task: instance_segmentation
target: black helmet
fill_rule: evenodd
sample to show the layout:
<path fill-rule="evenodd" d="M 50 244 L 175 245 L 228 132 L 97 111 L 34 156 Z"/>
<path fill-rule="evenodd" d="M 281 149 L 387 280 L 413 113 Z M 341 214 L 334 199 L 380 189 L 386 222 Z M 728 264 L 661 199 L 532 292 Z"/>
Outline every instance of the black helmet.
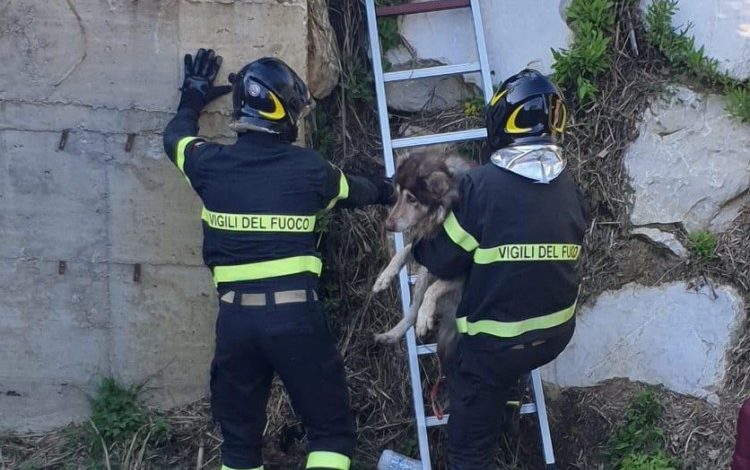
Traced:
<path fill-rule="evenodd" d="M 280 134 L 290 141 L 296 140 L 298 121 L 314 103 L 305 82 L 284 62 L 276 58 L 264 57 L 248 64 L 237 73 L 230 76 L 230 80 L 233 84 L 233 101 L 232 128 L 238 131 L 249 130 L 257 130 Z"/>
<path fill-rule="evenodd" d="M 488 135 L 488 144 L 491 151 L 514 144 L 539 143 L 554 143 L 564 131 L 567 115 L 564 99 L 558 87 L 538 71 L 530 69 L 526 69 L 507 79 L 493 97 L 486 111 L 486 123 Z"/>

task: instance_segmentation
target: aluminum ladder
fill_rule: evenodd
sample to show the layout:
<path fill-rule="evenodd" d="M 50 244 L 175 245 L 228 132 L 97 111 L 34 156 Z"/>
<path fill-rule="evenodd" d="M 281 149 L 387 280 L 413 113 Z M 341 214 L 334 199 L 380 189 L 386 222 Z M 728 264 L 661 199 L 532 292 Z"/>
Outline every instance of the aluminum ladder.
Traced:
<path fill-rule="evenodd" d="M 393 150 L 398 149 L 487 138 L 486 129 L 482 128 L 445 133 L 394 139 L 391 135 L 384 83 L 458 74 L 480 73 L 485 103 L 489 103 L 493 94 L 493 90 L 480 9 L 479 0 L 433 0 L 389 6 L 376 7 L 375 0 L 365 0 L 366 13 L 376 89 L 377 104 L 386 172 L 388 176 L 393 176 L 395 169 Z M 383 67 L 377 22 L 378 18 L 449 10 L 469 7 L 473 21 L 477 48 L 478 61 L 461 64 L 439 66 L 385 73 Z M 417 345 L 414 328 L 409 328 L 406 339 L 420 454 L 423 470 L 432 470 L 427 432 L 427 428 L 447 424 L 448 415 L 442 419 L 425 415 L 421 377 L 418 359 L 419 355 L 436 354 L 436 345 Z M 545 463 L 548 470 L 556 468 L 543 391 L 539 369 L 530 372 L 529 380 L 534 402 L 521 405 L 520 414 L 537 414 Z M 410 303 L 410 279 L 405 267 L 400 273 L 399 280 L 403 313 L 409 310 Z M 397 233 L 394 238 L 396 251 L 404 247 L 403 234 Z"/>

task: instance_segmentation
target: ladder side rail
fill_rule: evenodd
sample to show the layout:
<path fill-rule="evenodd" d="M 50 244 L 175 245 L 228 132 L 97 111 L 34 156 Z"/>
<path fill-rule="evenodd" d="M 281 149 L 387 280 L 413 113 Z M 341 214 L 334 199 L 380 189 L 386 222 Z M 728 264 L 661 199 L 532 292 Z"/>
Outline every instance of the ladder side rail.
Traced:
<path fill-rule="evenodd" d="M 542 382 L 539 369 L 538 368 L 531 371 L 531 377 L 532 387 L 541 437 L 543 450 L 543 455 L 545 460 L 546 468 L 550 470 L 555 469 L 555 462 L 554 451 L 550 431 L 546 407 Z"/>
<path fill-rule="evenodd" d="M 374 0 L 366 0 L 366 12 L 370 45 L 375 81 L 377 103 L 383 151 L 387 176 L 393 176 L 395 169 L 384 81 L 376 13 Z M 423 470 L 431 470 L 431 465 L 424 406 L 422 395 L 421 376 L 419 368 L 414 328 L 410 328 L 406 337 L 409 360 L 410 375 L 412 386 L 413 404 L 415 413 L 420 454 Z M 409 278 L 405 267 L 399 274 L 402 308 L 404 314 L 408 311 L 410 304 Z M 394 238 L 396 251 L 402 249 L 404 245 L 402 233 L 397 233 Z"/>
<path fill-rule="evenodd" d="M 488 56 L 479 0 L 471 0 L 471 12 L 474 25 L 476 42 L 480 65 L 483 87 L 483 93 L 486 104 L 490 102 L 494 93 L 493 89 Z"/>

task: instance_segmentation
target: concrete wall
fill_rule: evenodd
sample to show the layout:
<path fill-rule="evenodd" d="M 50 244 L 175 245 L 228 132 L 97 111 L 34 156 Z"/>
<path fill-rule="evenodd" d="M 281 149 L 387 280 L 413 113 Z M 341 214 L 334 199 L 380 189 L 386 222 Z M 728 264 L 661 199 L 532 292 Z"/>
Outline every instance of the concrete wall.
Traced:
<path fill-rule="evenodd" d="M 210 276 L 200 260 L 200 202 L 162 152 L 160 132 L 177 106 L 183 54 L 204 46 L 216 48 L 226 59 L 219 81 L 248 61 L 264 55 L 281 56 L 303 75 L 307 68 L 307 0 L 149 0 L 0 0 L 0 159 L 0 429 L 45 430 L 87 415 L 86 393 L 92 393 L 103 376 L 114 376 L 130 384 L 148 380 L 148 397 L 153 404 L 170 407 L 205 395 L 209 360 L 212 354 L 215 298 Z M 232 138 L 226 130 L 228 99 L 224 98 L 201 117 L 202 133 L 210 137 Z M 69 128 L 64 148 L 60 148 L 62 131 Z M 136 135 L 127 150 L 128 134 Z"/>

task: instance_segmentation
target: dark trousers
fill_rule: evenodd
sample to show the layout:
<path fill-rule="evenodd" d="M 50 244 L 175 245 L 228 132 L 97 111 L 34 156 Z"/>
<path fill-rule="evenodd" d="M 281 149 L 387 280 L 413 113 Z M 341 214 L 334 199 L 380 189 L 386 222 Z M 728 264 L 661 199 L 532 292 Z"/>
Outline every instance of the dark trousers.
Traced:
<path fill-rule="evenodd" d="M 356 441 L 353 418 L 348 405 L 348 395 L 343 365 L 330 334 L 320 303 L 316 301 L 273 305 L 273 295 L 267 295 L 269 305 L 257 307 L 239 305 L 239 294 L 232 304 L 221 302 L 216 327 L 216 349 L 211 371 L 211 406 L 214 419 L 219 423 L 223 434 L 222 457 L 225 466 L 235 469 L 253 469 L 262 466 L 262 436 L 266 423 L 266 406 L 273 375 L 277 372 L 290 395 L 294 409 L 306 428 L 310 451 L 329 455 L 351 457 Z"/>
<path fill-rule="evenodd" d="M 515 349 L 494 339 L 489 339 L 484 335 L 461 337 L 455 353 L 451 356 L 448 381 L 450 404 L 450 415 L 448 425 L 448 457 L 450 470 L 486 470 L 494 468 L 493 462 L 500 433 L 509 390 L 521 376 L 551 361 L 559 355 L 571 339 L 573 331 L 572 327 L 559 336 L 548 339 L 543 344 Z"/>

